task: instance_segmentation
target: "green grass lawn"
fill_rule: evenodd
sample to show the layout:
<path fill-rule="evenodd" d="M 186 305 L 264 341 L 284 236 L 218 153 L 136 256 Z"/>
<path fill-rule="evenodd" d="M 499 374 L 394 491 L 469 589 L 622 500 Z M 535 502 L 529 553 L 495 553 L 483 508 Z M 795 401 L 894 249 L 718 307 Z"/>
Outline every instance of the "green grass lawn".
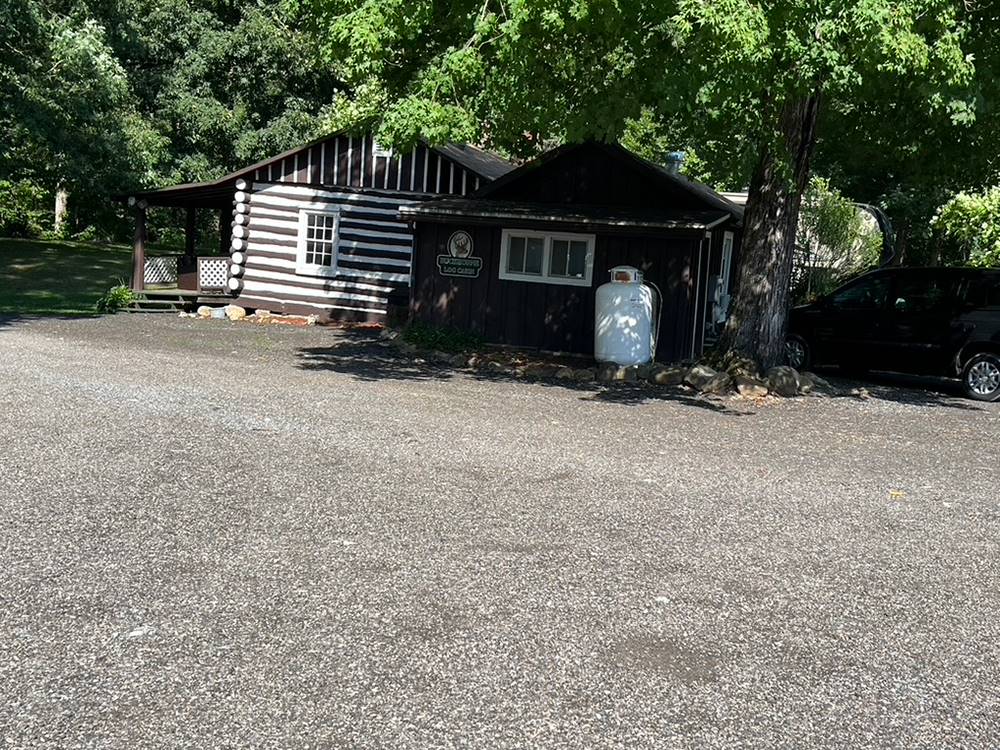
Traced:
<path fill-rule="evenodd" d="M 131 247 L 116 245 L 101 245 L 77 242 L 9 239 L 0 239 L 0 314 L 31 314 L 72 315 L 95 314 L 95 301 L 111 287 L 123 280 L 128 283 L 131 270 Z"/>

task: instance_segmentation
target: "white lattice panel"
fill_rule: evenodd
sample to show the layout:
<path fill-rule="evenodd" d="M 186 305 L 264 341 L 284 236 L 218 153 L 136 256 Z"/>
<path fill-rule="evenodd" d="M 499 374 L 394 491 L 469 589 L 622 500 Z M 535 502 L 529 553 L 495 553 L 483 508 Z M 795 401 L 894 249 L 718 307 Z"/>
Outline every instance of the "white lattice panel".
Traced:
<path fill-rule="evenodd" d="M 199 279 L 199 287 L 202 289 L 225 289 L 227 284 L 229 259 L 228 257 L 203 257 L 199 259 L 198 271 Z"/>
<path fill-rule="evenodd" d="M 150 257 L 145 259 L 144 268 L 144 281 L 146 285 L 177 284 L 178 274 L 177 260 L 176 256 L 164 256 L 162 257 Z"/>

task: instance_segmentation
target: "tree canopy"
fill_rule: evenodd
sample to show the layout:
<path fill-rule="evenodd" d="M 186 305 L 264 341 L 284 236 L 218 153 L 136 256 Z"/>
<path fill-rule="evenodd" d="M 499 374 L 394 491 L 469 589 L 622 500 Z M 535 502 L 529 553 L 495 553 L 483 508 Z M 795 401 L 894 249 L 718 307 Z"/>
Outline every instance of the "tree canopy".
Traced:
<path fill-rule="evenodd" d="M 70 190 L 76 211 L 88 222 L 111 210 L 109 195 L 139 186 L 155 186 L 211 178 L 312 137 L 322 126 L 320 116 L 340 86 L 331 69 L 320 64 L 311 36 L 299 30 L 300 20 L 291 7 L 275 2 L 232 4 L 209 0 L 80 0 L 0 0 L 5 23 L 0 31 L 0 179 L 28 180 L 51 191 L 61 184 Z"/>
<path fill-rule="evenodd" d="M 352 91 L 341 104 L 352 116 L 376 119 L 383 138 L 400 144 L 421 137 L 477 140 L 526 156 L 553 142 L 591 138 L 617 139 L 639 125 L 685 136 L 721 183 L 751 185 L 742 260 L 724 346 L 749 351 L 767 364 L 781 358 L 798 211 L 822 124 L 840 118 L 833 135 L 847 141 L 853 109 L 890 114 L 901 105 L 912 109 L 913 122 L 951 129 L 975 122 L 977 96 L 974 57 L 967 49 L 975 12 L 952 0 L 786 0 L 766 4 L 744 0 L 494 0 L 409 3 L 401 0 L 311 0 L 324 57 Z M 894 151 L 942 137 L 939 130 L 919 134 L 900 127 Z"/>

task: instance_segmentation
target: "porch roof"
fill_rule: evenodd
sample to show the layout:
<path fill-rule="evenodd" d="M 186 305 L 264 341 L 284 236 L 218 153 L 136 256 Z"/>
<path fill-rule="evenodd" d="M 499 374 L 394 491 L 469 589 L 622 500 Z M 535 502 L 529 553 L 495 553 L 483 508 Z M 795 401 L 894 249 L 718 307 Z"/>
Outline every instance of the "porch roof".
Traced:
<path fill-rule="evenodd" d="M 238 173 L 228 175 L 215 181 L 183 184 L 157 189 L 137 191 L 113 197 L 117 201 L 124 202 L 133 197 L 137 200 L 144 200 L 148 205 L 157 206 L 225 209 L 232 207 L 233 197 L 236 188 L 235 183 L 245 173 Z"/>

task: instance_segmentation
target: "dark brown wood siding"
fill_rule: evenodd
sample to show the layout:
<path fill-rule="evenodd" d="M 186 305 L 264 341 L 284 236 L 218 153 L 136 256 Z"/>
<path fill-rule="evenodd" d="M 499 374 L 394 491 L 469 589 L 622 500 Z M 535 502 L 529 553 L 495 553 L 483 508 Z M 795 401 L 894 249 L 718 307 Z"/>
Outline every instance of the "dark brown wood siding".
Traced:
<path fill-rule="evenodd" d="M 662 178 L 658 179 L 640 166 L 609 157 L 607 153 L 598 147 L 577 149 L 570 155 L 541 163 L 534 169 L 513 181 L 498 185 L 488 194 L 491 200 L 511 200 L 551 204 L 574 204 L 591 205 L 702 210 L 706 208 L 705 203 L 694 194 L 677 186 L 667 184 Z"/>
<path fill-rule="evenodd" d="M 499 279 L 501 226 L 420 222 L 415 235 L 414 282 L 410 312 L 416 320 L 471 331 L 493 343 L 583 354 L 593 353 L 595 289 L 608 280 L 608 270 L 617 265 L 632 265 L 642 270 L 646 280 L 658 286 L 664 296 L 657 359 L 671 362 L 697 354 L 703 332 L 703 317 L 695 311 L 704 309 L 704 275 L 708 267 L 707 244 L 702 252 L 703 232 L 663 234 L 596 233 L 594 270 L 591 286 L 585 287 L 515 281 Z M 435 259 L 446 252 L 447 239 L 459 229 L 469 232 L 474 239 L 474 255 L 484 259 L 479 278 L 471 279 L 441 276 Z"/>

